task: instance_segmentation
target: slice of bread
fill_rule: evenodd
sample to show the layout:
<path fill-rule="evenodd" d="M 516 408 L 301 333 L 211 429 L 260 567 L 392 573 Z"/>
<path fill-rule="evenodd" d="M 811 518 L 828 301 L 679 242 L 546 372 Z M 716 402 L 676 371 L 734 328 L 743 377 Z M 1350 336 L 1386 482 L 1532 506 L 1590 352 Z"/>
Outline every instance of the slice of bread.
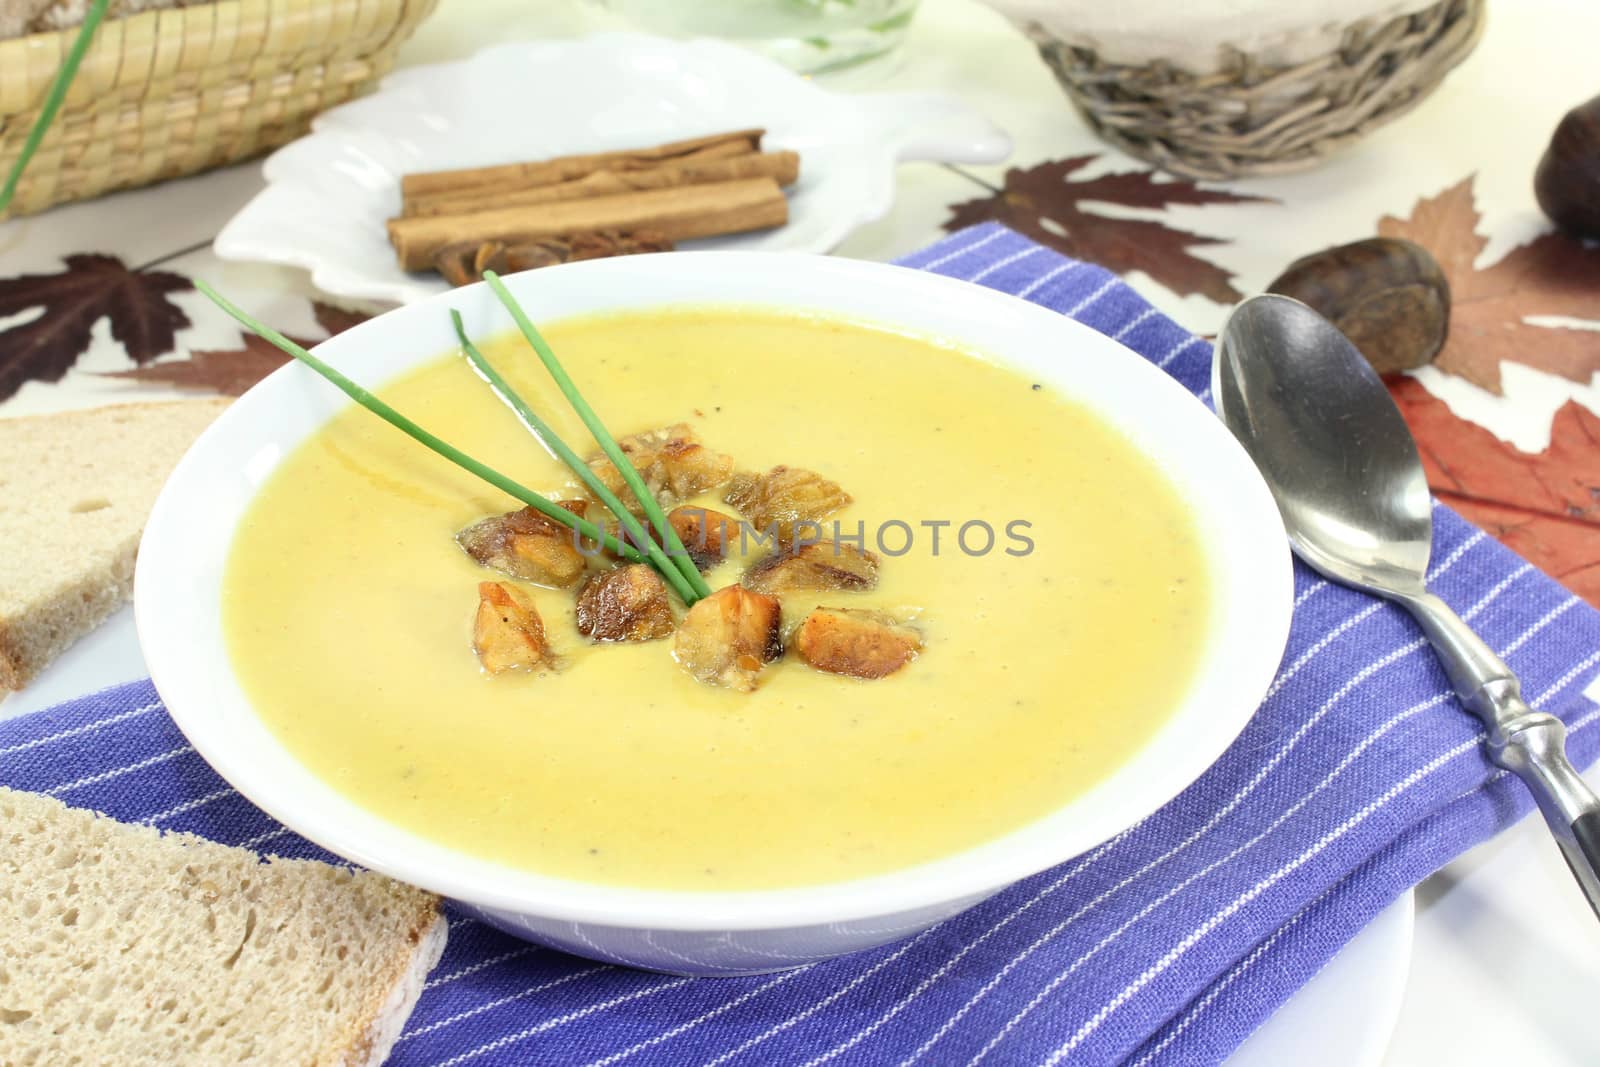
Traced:
<path fill-rule="evenodd" d="M 352 872 L 312 860 L 262 859 L 246 850 L 112 820 L 44 796 L 0 788 L 0 1060 L 9 1065 L 133 1064 L 377 1065 L 388 1055 L 443 949 L 448 930 L 436 897 L 370 872 Z"/>
<path fill-rule="evenodd" d="M 0 647 L 0 691 L 18 689 L 74 641 L 98 625 L 131 595 L 135 557 L 141 532 L 162 485 L 184 451 L 228 403 L 225 398 L 121 405 L 49 415 L 0 419 Z"/>

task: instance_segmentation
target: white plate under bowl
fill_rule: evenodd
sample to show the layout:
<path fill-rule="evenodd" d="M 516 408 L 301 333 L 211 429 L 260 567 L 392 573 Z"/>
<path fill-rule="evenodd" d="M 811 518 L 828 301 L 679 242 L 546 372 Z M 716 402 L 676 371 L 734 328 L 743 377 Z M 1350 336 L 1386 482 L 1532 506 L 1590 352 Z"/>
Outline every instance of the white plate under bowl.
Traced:
<path fill-rule="evenodd" d="M 403 174 L 637 147 L 731 129 L 766 128 L 765 146 L 799 152 L 802 175 L 790 192 L 790 221 L 780 229 L 686 242 L 686 248 L 827 252 L 858 226 L 886 215 L 893 202 L 895 166 L 902 160 L 996 163 L 1010 155 L 1010 138 L 959 99 L 944 93 L 843 94 L 829 91 L 739 46 L 715 40 L 678 41 L 614 32 L 571 41 L 507 44 L 486 49 L 463 61 L 405 69 L 386 78 L 378 92 L 318 115 L 309 134 L 271 154 L 262 170 L 268 185 L 225 226 L 213 245 L 219 258 L 271 262 L 308 269 L 317 288 L 335 295 L 407 303 L 447 290 L 441 277 L 400 270 L 384 226 L 400 209 L 399 179 Z"/>
<path fill-rule="evenodd" d="M 1127 348 L 1067 317 L 989 289 L 905 268 L 825 257 L 716 252 L 658 254 L 572 264 L 514 275 L 507 284 L 536 322 L 610 310 L 679 306 L 734 305 L 823 313 L 944 339 L 1019 371 L 1100 415 L 1162 468 L 1194 513 L 1216 593 L 1196 677 L 1171 717 L 1131 759 L 1077 799 L 1019 830 L 950 857 L 867 879 L 789 889 L 735 892 L 672 892 L 568 881 L 496 864 L 419 837 L 354 804 L 299 763 L 257 715 L 232 669 L 223 636 L 221 578 L 237 525 L 262 485 L 288 452 L 321 429 L 348 401 L 304 366 L 290 363 L 239 399 L 201 436 L 167 482 L 148 523 L 138 560 L 135 607 L 139 636 L 152 677 L 174 719 L 200 754 L 241 793 L 297 832 L 350 860 L 456 899 L 497 925 L 525 937 L 593 958 L 684 973 L 742 973 L 779 968 L 891 941 L 959 912 L 1006 885 L 1080 854 L 1152 813 L 1200 775 L 1243 730 L 1276 672 L 1289 629 L 1292 592 L 1290 558 L 1276 505 L 1247 456 L 1210 410 L 1163 372 Z M 507 313 L 480 283 L 393 311 L 323 342 L 318 353 L 358 381 L 375 386 L 456 348 L 447 309 L 459 309 L 472 336 L 491 336 L 512 328 Z"/>

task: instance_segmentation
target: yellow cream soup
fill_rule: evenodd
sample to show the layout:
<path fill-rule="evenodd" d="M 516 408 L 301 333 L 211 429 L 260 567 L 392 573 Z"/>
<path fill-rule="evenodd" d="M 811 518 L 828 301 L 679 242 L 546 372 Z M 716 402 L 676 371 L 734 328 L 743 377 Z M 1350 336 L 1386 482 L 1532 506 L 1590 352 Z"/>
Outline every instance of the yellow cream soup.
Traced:
<path fill-rule="evenodd" d="M 921 657 L 888 679 L 863 681 L 815 672 L 792 654 L 766 669 L 754 694 L 701 685 L 674 663 L 671 640 L 592 646 L 576 632 L 572 592 L 528 587 L 566 667 L 556 674 L 484 674 L 469 644 L 479 581 L 494 578 L 454 545 L 458 528 L 518 505 L 354 406 L 281 462 L 240 525 L 225 579 L 225 631 L 236 668 L 259 713 L 298 759 L 359 804 L 425 837 L 495 861 L 554 876 L 642 887 L 718 890 L 790 886 L 870 875 L 955 853 L 1046 815 L 1105 777 L 1148 739 L 1183 695 L 1201 650 L 1208 611 L 1207 565 L 1186 507 L 1156 468 L 1099 418 L 1015 373 L 951 348 L 861 325 L 743 310 L 706 309 L 571 320 L 549 326 L 547 336 L 608 426 L 619 435 L 684 420 L 744 469 L 801 465 L 838 481 L 855 500 L 836 520 L 885 550 L 875 590 L 785 598 L 789 625 L 817 604 L 880 607 L 913 616 L 927 638 Z M 572 475 L 546 454 L 460 358 L 443 358 L 384 387 L 383 397 L 474 456 L 547 495 L 574 495 Z M 490 359 L 575 448 L 590 440 L 523 342 L 508 336 L 484 347 Z M 744 561 L 726 563 L 708 576 L 713 589 L 734 582 Z M 959 545 L 958 527 L 974 519 L 996 530 L 993 550 L 979 526 Z"/>

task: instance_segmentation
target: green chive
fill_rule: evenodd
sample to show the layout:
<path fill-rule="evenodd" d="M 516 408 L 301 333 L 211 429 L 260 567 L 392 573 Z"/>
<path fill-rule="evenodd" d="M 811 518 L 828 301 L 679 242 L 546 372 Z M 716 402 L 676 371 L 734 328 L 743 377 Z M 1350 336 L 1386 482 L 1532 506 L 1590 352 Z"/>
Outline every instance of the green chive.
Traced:
<path fill-rule="evenodd" d="M 61 106 L 96 30 L 107 11 L 109 0 L 94 0 L 65 59 L 49 89 L 42 108 L 0 192 L 0 213 L 4 212 L 10 204 L 25 169 L 38 148 Z"/>
<path fill-rule="evenodd" d="M 615 466 L 651 521 L 660 531 L 672 561 L 699 597 L 710 596 L 710 590 L 656 501 L 633 466 L 599 418 L 583 397 L 547 343 L 506 288 L 496 272 L 486 269 L 482 278 L 495 293 L 606 455 Z"/>
<path fill-rule="evenodd" d="M 635 544 L 643 547 L 654 567 L 687 605 L 692 605 L 699 598 L 677 569 L 618 498 L 594 473 L 589 467 L 531 408 L 489 362 L 466 335 L 462 318 L 457 310 L 451 309 L 450 314 L 459 342 L 469 361 L 505 404 L 512 409 L 528 429 L 576 474 L 596 497 L 615 514 Z"/>
<path fill-rule="evenodd" d="M 195 280 L 196 287 L 223 310 L 245 327 L 319 374 L 363 407 L 446 459 L 547 516 L 602 544 L 610 550 L 633 562 L 647 562 L 646 558 L 630 546 L 625 545 L 596 525 L 575 515 L 459 450 L 426 430 L 353 381 L 278 332 L 255 319 L 223 297 L 203 280 Z"/>

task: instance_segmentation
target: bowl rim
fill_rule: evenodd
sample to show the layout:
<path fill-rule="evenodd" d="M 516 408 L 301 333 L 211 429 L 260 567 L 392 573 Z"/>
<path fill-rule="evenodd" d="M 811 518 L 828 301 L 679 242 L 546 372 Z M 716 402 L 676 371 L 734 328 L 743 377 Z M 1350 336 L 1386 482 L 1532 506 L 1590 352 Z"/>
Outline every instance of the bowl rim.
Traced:
<path fill-rule="evenodd" d="M 303 366 L 290 362 L 240 398 L 196 440 L 165 484 L 144 532 L 135 577 L 135 622 L 154 685 L 189 744 L 236 790 L 290 830 L 352 862 L 478 907 L 574 923 L 684 931 L 758 930 L 850 922 L 969 902 L 1112 841 L 1187 788 L 1233 743 L 1265 696 L 1286 647 L 1292 607 L 1292 566 L 1278 509 L 1247 455 L 1201 400 L 1143 356 L 1072 318 L 993 289 L 899 265 L 784 253 L 701 251 L 589 261 L 507 276 L 507 287 L 537 316 L 551 321 L 595 310 L 730 305 L 861 321 L 949 343 L 982 359 L 1043 376 L 1123 431 L 1170 473 L 1173 464 L 1192 472 L 1172 482 L 1196 511 L 1213 576 L 1213 618 L 1191 688 L 1156 734 L 1091 788 L 1051 812 L 996 838 L 925 863 L 852 880 L 772 889 L 697 891 L 634 888 L 556 878 L 484 860 L 402 829 L 348 800 L 294 759 L 251 708 L 220 645 L 221 569 L 240 515 L 283 454 L 349 403 Z M 317 353 L 373 389 L 455 348 L 444 308 L 459 308 L 474 336 L 511 329 L 511 323 L 487 287 L 480 282 L 386 312 L 317 345 Z M 1072 376 L 1070 367 L 1021 366 L 1019 352 L 1046 348 L 1091 349 L 1097 374 Z M 1083 390 L 1138 389 L 1138 411 L 1097 407 Z M 895 308 L 879 316 L 842 308 L 851 302 Z M 1166 443 L 1154 453 L 1137 433 L 1159 434 Z M 1158 782 L 1139 780 L 1151 767 L 1163 771 Z M 618 291 L 648 293 L 647 299 L 617 297 Z"/>

